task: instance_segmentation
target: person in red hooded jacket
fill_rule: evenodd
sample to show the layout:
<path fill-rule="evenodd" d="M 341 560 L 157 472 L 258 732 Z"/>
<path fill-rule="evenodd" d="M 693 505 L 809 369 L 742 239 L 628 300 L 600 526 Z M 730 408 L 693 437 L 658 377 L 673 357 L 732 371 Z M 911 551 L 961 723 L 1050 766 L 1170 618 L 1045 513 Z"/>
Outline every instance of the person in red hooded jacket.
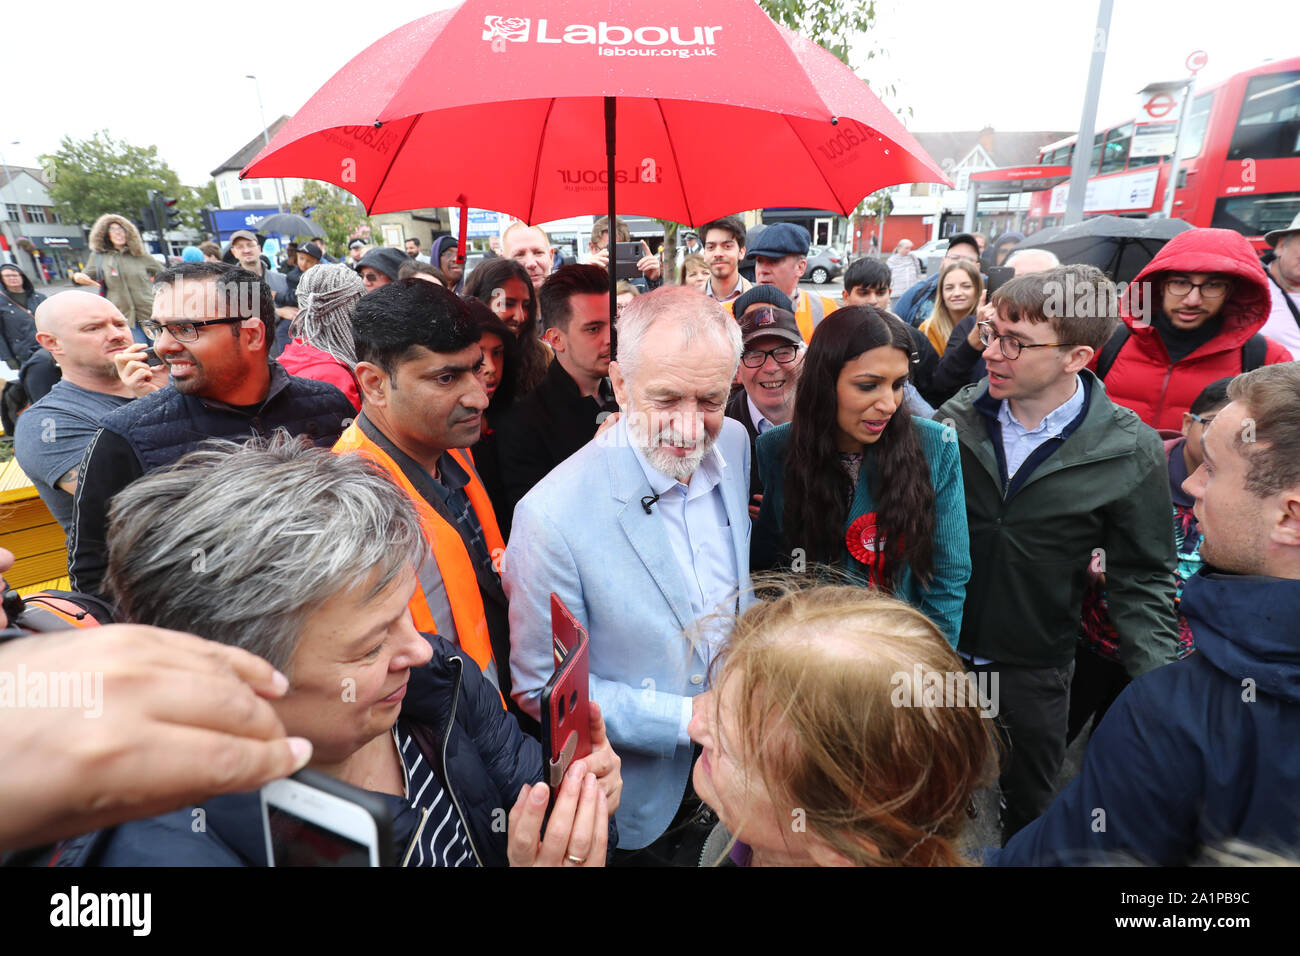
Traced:
<path fill-rule="evenodd" d="M 1184 414 L 1206 384 L 1262 365 L 1292 361 L 1292 356 L 1283 346 L 1259 334 L 1271 310 L 1267 278 L 1248 240 L 1231 229 L 1192 229 L 1173 237 L 1131 283 L 1121 302 L 1122 324 L 1106 347 L 1095 357 L 1092 364 L 1112 400 L 1135 411 L 1152 428 L 1178 431 Z"/>

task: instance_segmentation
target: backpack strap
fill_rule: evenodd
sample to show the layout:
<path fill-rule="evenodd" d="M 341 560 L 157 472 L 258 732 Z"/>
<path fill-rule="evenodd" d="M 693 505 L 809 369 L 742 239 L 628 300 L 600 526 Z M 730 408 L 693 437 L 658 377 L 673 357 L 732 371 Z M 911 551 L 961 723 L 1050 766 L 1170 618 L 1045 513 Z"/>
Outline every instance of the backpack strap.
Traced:
<path fill-rule="evenodd" d="M 1241 354 L 1242 364 L 1242 372 L 1247 372 L 1262 367 L 1265 363 L 1267 348 L 1267 339 L 1262 334 L 1256 333 L 1243 345 Z"/>
<path fill-rule="evenodd" d="M 1115 361 L 1120 351 L 1130 336 L 1130 331 L 1127 325 L 1121 322 L 1120 326 L 1101 350 L 1096 370 L 1096 374 L 1099 379 L 1104 380 Z"/>

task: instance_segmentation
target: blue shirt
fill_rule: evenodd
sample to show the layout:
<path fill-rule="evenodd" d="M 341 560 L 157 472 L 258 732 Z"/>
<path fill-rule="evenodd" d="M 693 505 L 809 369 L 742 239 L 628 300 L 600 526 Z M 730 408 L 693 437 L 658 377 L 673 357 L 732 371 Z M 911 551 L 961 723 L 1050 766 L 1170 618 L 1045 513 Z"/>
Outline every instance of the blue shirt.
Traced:
<path fill-rule="evenodd" d="M 650 465 L 641 448 L 633 442 L 632 448 L 650 486 L 659 499 L 652 507 L 658 510 L 674 556 L 685 577 L 695 620 L 714 613 L 733 614 L 737 609 L 739 577 L 728 518 L 720 485 L 726 464 L 716 444 L 704 457 L 686 485 Z M 709 661 L 726 635 L 708 627 L 695 636 L 707 643 L 703 656 Z M 686 729 L 692 715 L 692 698 L 685 697 L 679 731 L 679 744 L 689 745 L 690 739 Z"/>
<path fill-rule="evenodd" d="M 1008 481 L 1012 479 L 1026 460 L 1038 447 L 1051 438 L 1059 437 L 1062 432 L 1081 412 L 1086 396 L 1081 380 L 1075 375 L 1076 389 L 1068 400 L 1047 414 L 1035 429 L 1026 429 L 1012 414 L 1008 398 L 1002 401 L 998 414 Z"/>

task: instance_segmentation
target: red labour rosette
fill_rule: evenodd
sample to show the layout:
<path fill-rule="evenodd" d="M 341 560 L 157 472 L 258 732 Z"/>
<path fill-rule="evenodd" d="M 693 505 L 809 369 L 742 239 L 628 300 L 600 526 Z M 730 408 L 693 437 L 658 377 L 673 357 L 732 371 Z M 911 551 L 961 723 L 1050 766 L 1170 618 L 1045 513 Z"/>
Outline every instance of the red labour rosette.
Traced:
<path fill-rule="evenodd" d="M 870 578 L 873 582 L 877 581 L 883 560 L 883 539 L 878 539 L 877 513 L 871 512 L 860 516 L 851 523 L 846 534 L 846 548 L 853 557 L 868 568 Z"/>
<path fill-rule="evenodd" d="M 856 560 L 873 568 L 878 560 L 877 528 L 876 512 L 861 515 L 851 523 L 846 535 L 846 545 L 849 552 Z"/>

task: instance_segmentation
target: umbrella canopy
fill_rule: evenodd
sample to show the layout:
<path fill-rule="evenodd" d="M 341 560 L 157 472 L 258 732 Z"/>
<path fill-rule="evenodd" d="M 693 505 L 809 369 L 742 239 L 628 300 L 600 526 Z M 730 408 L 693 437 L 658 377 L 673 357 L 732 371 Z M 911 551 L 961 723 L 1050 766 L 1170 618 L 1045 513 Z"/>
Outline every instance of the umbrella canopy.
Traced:
<path fill-rule="evenodd" d="M 611 165 L 616 207 L 694 225 L 733 211 L 767 205 L 801 206 L 850 213 L 862 197 L 888 184 L 949 181 L 902 125 L 851 70 L 817 45 L 777 25 L 751 0 L 721 0 L 703 7 L 695 0 L 667 0 L 646 9 L 600 0 L 514 0 L 505 18 L 497 0 L 471 0 L 420 19 L 380 39 L 349 62 L 296 113 L 241 176 L 311 178 L 336 184 L 356 195 L 371 213 L 456 204 L 500 210 L 532 223 L 607 209 Z M 612 128 L 605 128 L 610 97 L 618 104 Z"/>
<path fill-rule="evenodd" d="M 311 220 L 292 213 L 278 213 L 265 218 L 258 225 L 258 230 L 264 234 L 276 234 L 291 237 L 304 236 L 313 237 L 325 235 L 324 231 Z"/>
<path fill-rule="evenodd" d="M 1041 248 L 1051 251 L 1065 264 L 1090 264 L 1102 268 L 1114 282 L 1131 282 L 1172 237 L 1194 227 L 1180 219 L 1137 219 L 1105 215 L 1091 218 L 1075 224 L 1045 229 L 1019 242 L 1015 249 Z"/>

